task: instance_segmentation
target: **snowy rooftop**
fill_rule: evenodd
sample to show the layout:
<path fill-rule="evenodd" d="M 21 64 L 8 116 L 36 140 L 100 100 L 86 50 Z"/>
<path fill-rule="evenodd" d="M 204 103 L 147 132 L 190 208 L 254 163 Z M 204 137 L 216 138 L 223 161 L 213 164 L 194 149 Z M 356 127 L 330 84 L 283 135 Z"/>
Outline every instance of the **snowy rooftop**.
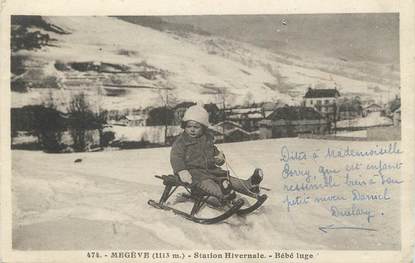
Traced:
<path fill-rule="evenodd" d="M 309 88 L 306 93 L 304 97 L 307 98 L 323 98 L 340 96 L 340 94 L 338 90 L 336 89 L 315 89 Z"/>

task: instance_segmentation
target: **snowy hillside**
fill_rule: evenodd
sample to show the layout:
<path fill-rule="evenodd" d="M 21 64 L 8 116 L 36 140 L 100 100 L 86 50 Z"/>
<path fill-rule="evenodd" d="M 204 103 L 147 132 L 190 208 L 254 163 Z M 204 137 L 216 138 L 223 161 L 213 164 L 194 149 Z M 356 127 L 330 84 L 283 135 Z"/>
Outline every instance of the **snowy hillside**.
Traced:
<path fill-rule="evenodd" d="M 289 104 L 296 104 L 300 102 L 306 88 L 310 85 L 330 87 L 337 86 L 340 92 L 386 100 L 398 92 L 399 83 L 396 71 L 388 74 L 380 65 L 356 64 L 336 61 L 328 58 L 319 60 L 287 54 L 277 53 L 245 43 L 214 36 L 199 35 L 192 33 L 163 32 L 130 23 L 111 17 L 43 17 L 46 22 L 60 27 L 71 34 L 59 34 L 41 29 L 41 31 L 50 35 L 54 46 L 46 46 L 40 50 L 21 50 L 12 55 L 21 59 L 26 72 L 13 77 L 38 82 L 52 79 L 57 81 L 56 88 L 42 88 L 28 87 L 23 91 L 12 91 L 12 107 L 41 103 L 50 93 L 59 104 L 61 109 L 65 109 L 71 94 L 82 90 L 91 95 L 91 102 L 98 107 L 109 109 L 137 108 L 152 105 L 161 105 L 167 96 L 166 90 L 161 91 L 151 88 L 171 88 L 168 102 L 191 100 L 220 103 L 224 95 L 229 104 L 241 104 L 245 102 L 279 100 Z M 386 72 L 381 79 L 370 70 L 374 68 Z M 123 87 L 113 87 L 114 83 Z M 81 65 L 89 69 L 80 69 Z"/>
<path fill-rule="evenodd" d="M 285 182 L 281 174 L 284 165 L 280 160 L 280 148 L 286 144 L 292 149 L 317 149 L 322 146 L 321 141 L 298 139 L 275 139 L 218 145 L 225 153 L 234 175 L 247 179 L 255 167 L 263 168 L 265 175 L 263 185 L 272 189 L 267 194 L 269 198 L 261 209 L 246 217 L 234 216 L 221 224 L 205 226 L 192 223 L 169 212 L 156 209 L 146 204 L 149 199 L 159 199 L 163 189 L 161 181 L 152 175 L 170 173 L 169 148 L 160 148 L 107 152 L 64 154 L 47 154 L 40 152 L 12 151 L 13 165 L 12 177 L 13 205 L 13 247 L 20 250 L 35 249 L 45 250 L 90 249 L 265 249 L 399 249 L 399 231 L 400 213 L 399 198 L 393 198 L 384 202 L 379 201 L 356 203 L 373 210 L 376 215 L 369 224 L 363 216 L 351 217 L 332 217 L 329 211 L 330 203 L 312 204 L 306 206 L 292 207 L 288 213 L 283 186 Z M 374 233 L 342 230 L 325 233 L 319 230 L 319 226 L 331 224 L 342 226 L 364 226 L 377 229 Z M 379 143 L 326 141 L 325 146 L 337 149 L 349 147 L 362 149 Z M 391 197 L 400 197 L 399 185 L 390 185 L 387 191 Z M 335 194 L 348 196 L 349 187 L 339 187 Z M 177 198 L 175 206 L 190 209 L 191 202 L 180 202 Z M 331 167 L 339 167 L 345 160 L 332 160 L 327 164 Z M 367 191 L 383 191 L 384 186 L 376 184 Z M 393 156 L 388 161 L 397 161 L 398 156 Z M 370 178 L 366 172 L 361 179 Z M 73 162 L 80 157 L 82 162 Z M 206 208 L 206 213 L 213 213 Z"/>

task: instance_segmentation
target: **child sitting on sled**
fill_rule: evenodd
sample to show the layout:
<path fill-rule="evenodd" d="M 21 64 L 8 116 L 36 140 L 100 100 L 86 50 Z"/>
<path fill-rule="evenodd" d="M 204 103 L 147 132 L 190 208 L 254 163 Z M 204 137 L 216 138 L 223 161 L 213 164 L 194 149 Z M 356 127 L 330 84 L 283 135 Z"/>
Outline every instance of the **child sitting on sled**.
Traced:
<path fill-rule="evenodd" d="M 213 135 L 209 132 L 207 128 L 209 124 L 207 111 L 199 105 L 195 105 L 188 108 L 183 117 L 181 126 L 184 130 L 182 134 L 177 138 L 172 147 L 170 157 L 171 166 L 175 175 L 178 175 L 181 181 L 199 189 L 212 196 L 216 197 L 220 200 L 232 200 L 235 196 L 234 190 L 240 193 L 252 196 L 259 194 L 259 185 L 262 180 L 263 176 L 261 169 L 255 169 L 254 173 L 248 180 L 243 180 L 235 177 L 229 176 L 228 172 L 218 167 L 225 163 L 225 157 L 223 153 L 217 149 L 213 142 Z"/>

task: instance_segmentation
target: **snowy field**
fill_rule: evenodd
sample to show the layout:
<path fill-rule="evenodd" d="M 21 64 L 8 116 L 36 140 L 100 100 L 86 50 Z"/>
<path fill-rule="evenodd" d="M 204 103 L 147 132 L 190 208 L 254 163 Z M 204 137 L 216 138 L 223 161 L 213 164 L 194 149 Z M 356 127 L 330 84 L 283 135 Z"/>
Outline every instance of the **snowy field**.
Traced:
<path fill-rule="evenodd" d="M 336 136 L 349 137 L 368 138 L 367 137 L 367 130 L 360 130 L 356 131 L 352 131 L 338 132 L 337 131 Z"/>
<path fill-rule="evenodd" d="M 382 116 L 380 112 L 374 112 L 367 115 L 369 116 L 347 120 L 342 120 L 337 122 L 336 125 L 339 128 L 346 128 L 351 127 L 360 128 L 364 128 L 376 126 L 389 126 L 393 125 L 393 121 L 389 118 L 385 116 Z"/>
<path fill-rule="evenodd" d="M 323 141 L 292 138 L 222 144 L 218 147 L 224 151 L 230 166 L 239 177 L 247 178 L 256 166 L 263 168 L 265 175 L 263 185 L 272 190 L 267 192 L 269 198 L 263 207 L 247 217 L 234 216 L 223 223 L 215 225 L 198 225 L 168 212 L 149 207 L 146 202 L 150 199 L 158 200 L 163 189 L 161 182 L 152 175 L 170 173 L 169 148 L 162 148 L 86 153 L 52 154 L 30 151 L 12 151 L 13 249 L 25 250 L 138 249 L 344 249 L 382 249 L 395 250 L 400 248 L 400 216 L 399 185 L 388 185 L 388 200 L 363 201 L 364 206 L 375 214 L 369 223 L 364 216 L 346 217 L 333 217 L 328 208 L 333 204 L 325 203 L 304 205 L 288 209 L 285 200 L 287 193 L 283 188 L 286 182 L 281 175 L 284 164 L 281 160 L 281 148 L 285 145 L 292 149 L 307 149 L 315 151 L 323 147 L 344 148 L 348 146 L 363 150 L 369 147 L 375 147 L 376 142 Z M 332 224 L 339 226 L 358 226 L 370 228 L 376 231 L 342 230 L 321 231 L 318 227 Z M 344 160 L 330 160 L 324 164 L 333 167 L 343 165 Z M 351 195 L 348 187 L 338 187 L 335 194 Z M 383 191 L 385 185 L 375 184 L 369 191 Z M 189 208 L 192 203 L 175 201 L 178 207 Z M 388 161 L 399 161 L 399 156 L 391 156 Z M 313 163 L 308 160 L 300 163 L 312 167 Z M 362 173 L 361 178 L 369 177 L 369 173 Z M 82 157 L 82 162 L 73 162 Z M 320 194 L 328 193 L 325 188 Z M 204 213 L 214 213 L 205 209 Z M 370 160 L 362 159 L 364 163 Z"/>

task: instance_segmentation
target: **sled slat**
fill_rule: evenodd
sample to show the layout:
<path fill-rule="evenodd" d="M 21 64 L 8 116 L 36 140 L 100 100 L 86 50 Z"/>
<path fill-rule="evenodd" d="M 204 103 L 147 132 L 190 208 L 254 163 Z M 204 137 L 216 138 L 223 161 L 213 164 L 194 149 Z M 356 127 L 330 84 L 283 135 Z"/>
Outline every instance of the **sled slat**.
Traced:
<path fill-rule="evenodd" d="M 228 218 L 239 211 L 239 209 L 243 206 L 244 202 L 243 200 L 239 199 L 239 200 L 235 202 L 231 208 L 224 213 L 216 217 L 212 218 L 200 218 L 193 216 L 188 213 L 182 211 L 166 205 L 158 203 L 153 200 L 148 200 L 148 204 L 156 208 L 166 210 L 172 211 L 173 213 L 181 216 L 186 219 L 187 219 L 196 223 L 205 224 L 212 224 L 219 223 Z"/>

